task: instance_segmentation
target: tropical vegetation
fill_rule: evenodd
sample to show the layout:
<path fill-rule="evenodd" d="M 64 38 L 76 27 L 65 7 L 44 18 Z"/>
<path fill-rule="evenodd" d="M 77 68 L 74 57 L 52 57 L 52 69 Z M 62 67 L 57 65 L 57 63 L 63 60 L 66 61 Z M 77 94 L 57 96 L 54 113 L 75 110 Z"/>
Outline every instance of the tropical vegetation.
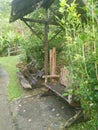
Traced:
<path fill-rule="evenodd" d="M 73 83 L 70 87 L 69 93 L 73 94 L 77 97 L 76 98 L 80 100 L 82 109 L 86 119 L 90 119 L 86 122 L 82 123 L 78 125 L 75 125 L 70 128 L 70 130 L 77 130 L 75 129 L 84 130 L 97 130 L 98 128 L 98 4 L 97 0 L 87 0 L 87 4 L 85 8 L 84 7 L 84 12 L 86 12 L 85 17 L 85 19 L 82 19 L 81 15 L 77 12 L 77 6 L 79 6 L 75 4 L 75 0 L 74 0 L 72 4 L 68 5 L 66 0 L 59 0 L 60 7 L 58 10 L 62 17 L 63 18 L 55 17 L 55 18 L 62 29 L 61 33 L 59 33 L 55 39 L 49 43 L 49 49 L 55 46 L 57 49 L 57 64 L 61 66 L 62 65 L 63 65 L 68 68 L 72 76 L 74 82 Z M 16 22 L 13 26 L 8 23 L 6 25 L 0 20 L 1 25 L 0 36 L 0 56 L 7 56 L 7 51 L 8 47 L 16 46 L 17 45 L 21 45 L 22 47 L 21 60 L 27 62 L 28 62 L 33 59 L 36 61 L 36 67 L 38 68 L 42 68 L 44 63 L 44 47 L 43 42 L 39 39 L 26 28 L 24 24 Z M 10 7 L 7 11 L 6 8 L 4 8 L 4 11 L 0 7 L 0 16 L 6 20 L 9 9 L 10 12 Z M 55 26 L 50 29 L 49 37 L 51 38 L 53 35 L 53 31 L 55 30 Z M 41 29 L 42 31 L 43 27 L 44 26 L 38 25 L 36 25 L 37 30 Z M 43 9 L 42 11 L 41 9 L 39 17 L 44 17 L 43 14 Z M 43 35 L 41 31 L 40 35 L 43 39 Z M 35 13 L 34 15 L 35 19 L 37 16 Z M 8 2 L 7 0 L 6 5 L 7 7 Z M 5 6 L 3 2 L 3 8 Z M 8 11 L 2 14 L 2 12 Z M 38 13 L 40 12 L 35 12 Z M 18 24 L 18 29 L 17 27 Z"/>

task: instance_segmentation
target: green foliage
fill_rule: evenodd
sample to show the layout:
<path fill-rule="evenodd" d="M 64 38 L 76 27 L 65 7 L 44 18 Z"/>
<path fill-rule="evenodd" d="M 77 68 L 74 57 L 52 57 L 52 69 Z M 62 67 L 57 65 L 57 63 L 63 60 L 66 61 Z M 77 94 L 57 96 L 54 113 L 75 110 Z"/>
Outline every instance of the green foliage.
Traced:
<path fill-rule="evenodd" d="M 43 40 L 41 40 L 37 37 L 36 37 L 34 33 L 30 34 L 31 33 L 27 31 L 26 34 L 29 34 L 25 36 L 25 39 L 23 43 L 22 44 L 22 48 L 23 46 L 22 52 L 21 59 L 27 61 L 25 62 L 30 62 L 32 59 L 36 61 L 36 67 L 40 69 L 42 69 L 44 66 L 44 25 L 40 24 L 42 25 L 34 23 L 30 23 L 30 25 L 33 29 L 40 37 Z M 62 34 L 57 36 L 57 37 L 51 40 L 50 39 L 56 34 L 59 29 L 60 31 L 60 28 L 56 28 L 55 26 L 49 26 L 49 33 L 48 37 L 49 41 L 49 50 L 54 47 L 56 47 L 58 53 L 57 53 L 58 55 L 57 56 L 58 60 L 60 56 L 59 54 L 62 52 L 63 46 L 61 46 L 61 41 L 63 40 L 62 38 Z M 45 19 L 45 14 L 44 16 L 45 11 L 42 9 L 39 10 L 35 12 L 37 13 L 30 14 L 29 17 L 33 18 L 32 17 L 34 18 L 32 19 Z M 51 15 L 50 13 L 49 11 L 49 15 Z"/>
<path fill-rule="evenodd" d="M 13 47 L 16 47 L 22 44 L 23 40 L 23 38 L 20 34 L 16 33 L 12 32 L 14 31 L 10 31 L 5 34 L 0 36 L 0 56 L 7 56 L 8 54 L 8 48 L 11 47 L 9 48 Z"/>
<path fill-rule="evenodd" d="M 0 56 L 8 55 L 7 54 L 7 49 L 9 46 L 9 45 L 6 39 L 0 36 Z"/>
<path fill-rule="evenodd" d="M 23 94 L 21 88 L 18 86 L 20 86 L 17 78 L 16 73 L 18 70 L 18 68 L 16 68 L 16 65 L 19 61 L 19 57 L 17 56 L 12 56 L 8 57 L 1 57 L 0 59 L 0 63 L 6 70 L 9 74 L 9 77 L 10 81 L 9 79 L 8 92 L 8 98 L 9 100 L 13 100 L 14 99 L 22 96 Z"/>
<path fill-rule="evenodd" d="M 44 68 L 43 67 L 44 61 L 44 47 L 42 46 L 44 46 L 42 42 L 42 41 L 35 37 L 37 36 L 34 35 L 32 36 L 30 36 L 27 38 L 25 40 L 22 44 L 22 53 L 20 57 L 22 58 L 20 59 L 27 62 L 31 62 L 29 61 L 34 60 L 35 63 L 37 64 L 34 66 L 40 69 Z"/>
<path fill-rule="evenodd" d="M 98 28 L 95 26 L 98 26 L 96 22 L 95 18 L 96 14 L 93 13 L 96 12 L 95 8 L 92 8 L 91 12 L 92 12 L 91 16 L 89 17 L 88 22 L 87 24 L 81 22 L 80 14 L 77 13 L 76 8 L 77 5 L 74 2 L 70 5 L 69 6 L 66 2 L 66 0 L 60 0 L 60 8 L 59 10 L 63 17 L 62 19 L 57 18 L 59 22 L 64 29 L 65 47 L 65 56 L 68 68 L 72 74 L 73 80 L 74 80 L 74 84 L 72 85 L 73 93 L 81 101 L 81 105 L 84 111 L 86 117 L 89 117 L 90 121 L 90 125 L 92 126 L 92 130 L 96 130 L 96 127 L 98 127 L 98 121 L 97 117 L 98 115 L 97 111 L 98 107 L 98 44 L 97 46 L 98 40 Z M 84 127 L 83 125 L 83 128 L 87 130 L 89 129 L 88 125 L 89 123 Z M 91 7 L 95 7 L 95 3 L 92 3 L 92 2 L 88 4 L 90 4 L 93 6 Z M 88 12 L 90 10 L 89 8 Z"/>
<path fill-rule="evenodd" d="M 18 31 L 18 28 L 20 28 L 20 24 L 19 23 L 17 24 L 18 23 L 13 24 L 9 24 L 10 7 L 10 4 L 11 0 L 0 0 L 0 56 L 7 56 L 8 51 L 8 47 L 11 47 L 21 45 L 19 44 L 23 42 L 23 39 L 21 35 Z"/>

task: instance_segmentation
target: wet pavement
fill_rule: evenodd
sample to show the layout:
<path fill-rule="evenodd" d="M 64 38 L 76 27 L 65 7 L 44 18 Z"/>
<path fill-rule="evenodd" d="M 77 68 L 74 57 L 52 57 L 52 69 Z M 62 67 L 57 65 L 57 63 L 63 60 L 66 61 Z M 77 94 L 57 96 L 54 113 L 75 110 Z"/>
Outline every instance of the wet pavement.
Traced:
<path fill-rule="evenodd" d="M 9 80 L 9 77 L 6 71 L 1 67 L 0 68 L 0 89 L 1 87 L 0 94 L 0 130 L 65 130 L 64 126 L 67 119 L 69 119 L 74 113 L 73 109 L 65 102 L 61 99 L 55 95 L 43 97 L 39 96 L 46 91 L 48 90 L 46 89 L 41 87 L 30 91 L 28 92 L 27 90 L 27 96 L 25 96 L 19 99 L 16 99 L 11 102 L 8 101 L 7 96 L 7 88 Z"/>
<path fill-rule="evenodd" d="M 7 72 L 0 66 L 0 130 L 14 130 L 14 128 L 11 117 L 10 108 L 9 110 L 10 105 L 7 98 L 8 97 L 7 94 L 7 88 L 9 81 L 9 77 Z"/>
<path fill-rule="evenodd" d="M 67 119 L 69 119 L 69 117 L 73 115 L 73 111 L 71 109 L 68 105 L 68 104 L 64 102 L 60 99 L 54 95 L 54 96 L 41 97 L 38 95 L 35 96 L 25 97 L 21 99 L 17 100 L 12 103 L 12 107 L 11 110 L 13 114 L 13 118 L 15 125 L 16 129 L 14 130 L 65 130 L 64 127 L 64 125 Z"/>

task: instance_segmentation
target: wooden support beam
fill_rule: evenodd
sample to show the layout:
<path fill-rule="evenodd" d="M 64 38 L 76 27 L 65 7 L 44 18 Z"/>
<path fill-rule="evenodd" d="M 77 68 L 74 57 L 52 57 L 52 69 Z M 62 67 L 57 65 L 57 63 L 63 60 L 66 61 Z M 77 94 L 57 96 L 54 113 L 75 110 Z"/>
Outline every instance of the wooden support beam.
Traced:
<path fill-rule="evenodd" d="M 39 20 L 35 19 L 37 20 L 33 19 L 27 18 L 23 18 L 21 19 L 27 22 L 32 22 L 42 24 L 44 24 L 48 21 L 43 20 Z"/>
<path fill-rule="evenodd" d="M 42 39 L 31 26 L 22 18 L 21 19 L 30 29 L 42 42 L 43 40 Z"/>
<path fill-rule="evenodd" d="M 63 30 L 60 30 L 54 35 L 53 36 L 49 41 L 50 42 Z"/>
<path fill-rule="evenodd" d="M 51 21 L 53 18 L 54 17 L 51 17 L 46 20 L 33 19 L 27 18 L 23 18 L 21 19 L 27 22 L 32 22 L 41 24 L 45 24 L 48 23 L 50 25 L 58 25 L 58 23 L 54 21 L 55 22 Z"/>
<path fill-rule="evenodd" d="M 46 76 L 42 76 L 42 78 L 59 78 L 59 75 L 44 75 Z"/>
<path fill-rule="evenodd" d="M 49 27 L 48 23 L 45 23 L 45 27 L 44 36 L 44 40 L 45 52 L 45 56 L 44 65 L 45 75 L 48 75 L 48 35 Z M 46 9 L 45 12 L 46 18 L 46 22 L 48 18 L 48 9 Z"/>
<path fill-rule="evenodd" d="M 51 79 L 52 78 L 51 82 L 54 82 L 54 78 L 59 78 L 59 75 L 46 75 L 41 77 L 45 79 L 45 84 L 47 84 L 47 81 L 49 77 Z"/>
<path fill-rule="evenodd" d="M 52 12 L 54 16 L 58 16 L 60 14 L 58 13 L 57 13 L 53 10 L 55 9 L 52 9 L 51 7 L 49 8 L 51 12 Z"/>

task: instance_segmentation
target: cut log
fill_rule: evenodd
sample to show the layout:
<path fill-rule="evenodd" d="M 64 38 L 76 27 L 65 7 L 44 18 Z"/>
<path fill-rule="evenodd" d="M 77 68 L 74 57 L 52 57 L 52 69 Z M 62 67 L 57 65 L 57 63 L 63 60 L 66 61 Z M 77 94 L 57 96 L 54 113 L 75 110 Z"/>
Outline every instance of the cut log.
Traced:
<path fill-rule="evenodd" d="M 24 78 L 20 80 L 20 82 L 23 88 L 26 89 L 32 89 L 32 88 L 28 81 Z"/>
<path fill-rule="evenodd" d="M 29 69 L 25 70 L 22 72 L 24 76 L 29 82 L 31 86 L 36 85 L 37 81 L 36 77 L 33 76 L 28 70 Z"/>
<path fill-rule="evenodd" d="M 30 88 L 30 86 L 32 87 L 36 87 L 34 86 L 38 84 L 40 77 L 41 79 L 44 73 L 44 72 L 43 68 L 42 70 L 35 70 L 35 69 L 32 65 L 33 61 L 33 59 L 30 63 L 21 68 L 20 72 L 17 73 L 17 75 L 23 87 L 24 85 L 24 88 Z M 25 83 L 27 86 L 28 87 L 25 87 Z M 30 83 L 29 84 L 29 85 L 26 84 Z"/>
<path fill-rule="evenodd" d="M 25 78 L 22 74 L 21 72 L 17 72 L 17 75 L 19 80 L 22 87 L 26 89 L 32 89 L 32 86 L 30 84 Z"/>

